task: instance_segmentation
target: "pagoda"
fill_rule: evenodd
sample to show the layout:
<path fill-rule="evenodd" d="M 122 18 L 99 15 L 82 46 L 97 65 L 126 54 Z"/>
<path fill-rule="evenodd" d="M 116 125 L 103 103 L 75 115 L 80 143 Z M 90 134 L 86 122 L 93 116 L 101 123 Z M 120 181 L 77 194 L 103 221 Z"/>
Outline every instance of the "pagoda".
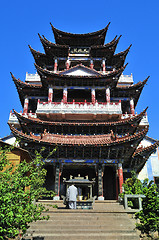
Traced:
<path fill-rule="evenodd" d="M 115 51 L 120 38 L 116 36 L 111 42 L 105 44 L 105 40 L 109 24 L 104 28 L 96 32 L 81 34 L 75 34 L 62 31 L 56 28 L 51 23 L 51 27 L 54 35 L 55 44 L 43 36 L 39 35 L 40 40 L 43 46 L 45 53 L 38 52 L 30 46 L 29 47 L 35 61 L 36 74 L 26 74 L 25 82 L 18 79 L 11 73 L 12 78 L 16 87 L 23 108 L 23 112 L 11 111 L 8 123 L 12 132 L 16 138 L 20 139 L 20 146 L 34 156 L 35 150 L 39 151 L 44 147 L 42 154 L 43 161 L 47 170 L 46 185 L 48 189 L 53 189 L 59 198 L 65 193 L 65 187 L 64 182 L 74 178 L 80 178 L 87 179 L 94 182 L 92 191 L 93 196 L 98 196 L 98 199 L 117 199 L 118 194 L 122 192 L 122 186 L 124 179 L 130 176 L 131 169 L 139 172 L 152 152 L 156 149 L 156 144 L 149 147 L 143 148 L 140 143 L 147 133 L 149 124 L 148 124 L 146 112 L 147 108 L 142 112 L 136 115 L 135 109 L 141 93 L 148 79 L 134 84 L 132 75 L 123 75 L 123 72 L 126 67 L 125 62 L 126 57 L 130 49 L 131 44 L 126 50 L 116 54 Z M 85 196 L 87 192 L 86 189 L 82 189 L 82 195 Z"/>

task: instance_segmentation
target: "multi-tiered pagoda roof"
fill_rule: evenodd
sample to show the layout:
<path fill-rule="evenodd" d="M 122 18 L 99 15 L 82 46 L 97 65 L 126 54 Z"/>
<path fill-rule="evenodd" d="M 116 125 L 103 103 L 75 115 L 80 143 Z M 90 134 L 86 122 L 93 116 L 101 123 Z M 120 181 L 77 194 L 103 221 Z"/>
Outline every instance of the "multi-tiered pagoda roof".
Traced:
<path fill-rule="evenodd" d="M 117 45 L 121 36 L 115 37 L 112 41 L 105 44 L 105 39 L 109 24 L 104 28 L 96 32 L 83 34 L 74 34 L 61 31 L 57 29 L 51 24 L 54 36 L 55 44 L 39 34 L 40 40 L 43 46 L 45 53 L 41 53 L 35 50 L 29 45 L 30 50 L 35 60 L 35 66 L 37 73 L 33 75 L 27 73 L 25 82 L 18 79 L 11 73 L 12 78 L 14 82 L 23 108 L 23 112 L 19 113 L 15 111 L 10 114 L 9 125 L 12 132 L 16 137 L 21 139 L 20 145 L 33 154 L 35 149 L 40 150 L 43 145 L 46 148 L 43 154 L 44 159 L 50 151 L 56 147 L 58 150 L 51 155 L 51 160 L 53 164 L 59 163 L 63 165 L 73 163 L 80 164 L 81 160 L 89 165 L 94 165 L 98 168 L 101 165 L 105 167 L 109 164 L 122 164 L 124 169 L 134 169 L 138 172 L 144 164 L 147 158 L 152 152 L 156 145 L 148 148 L 138 149 L 139 144 L 146 134 L 148 130 L 148 124 L 146 112 L 147 108 L 139 114 L 135 114 L 135 108 L 137 104 L 141 93 L 149 78 L 134 84 L 132 75 L 126 77 L 123 73 L 126 67 L 125 60 L 131 46 L 131 44 L 126 50 L 119 53 L 115 53 Z"/>

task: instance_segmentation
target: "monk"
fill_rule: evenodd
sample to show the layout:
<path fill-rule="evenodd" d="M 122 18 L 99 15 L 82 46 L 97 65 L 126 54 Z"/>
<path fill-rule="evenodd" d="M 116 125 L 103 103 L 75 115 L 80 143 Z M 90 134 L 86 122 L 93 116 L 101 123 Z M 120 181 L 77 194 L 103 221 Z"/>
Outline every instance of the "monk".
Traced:
<path fill-rule="evenodd" d="M 68 188 L 67 192 L 67 196 L 69 204 L 69 208 L 72 209 L 76 209 L 77 193 L 78 195 L 77 190 L 77 189 L 73 184 Z"/>

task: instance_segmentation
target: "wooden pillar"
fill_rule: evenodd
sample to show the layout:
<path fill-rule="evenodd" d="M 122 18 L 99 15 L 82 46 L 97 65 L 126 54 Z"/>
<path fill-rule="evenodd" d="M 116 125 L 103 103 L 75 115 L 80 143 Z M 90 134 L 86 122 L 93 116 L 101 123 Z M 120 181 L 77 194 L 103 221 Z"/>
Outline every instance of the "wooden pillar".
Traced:
<path fill-rule="evenodd" d="M 68 71 L 70 64 L 70 63 L 69 59 L 67 59 L 66 64 L 66 68 Z"/>
<path fill-rule="evenodd" d="M 27 96 L 24 101 L 24 105 L 23 112 L 25 114 L 29 113 L 28 112 L 29 98 L 28 100 Z"/>
<path fill-rule="evenodd" d="M 94 104 L 96 100 L 95 97 L 95 89 L 93 89 L 95 88 L 91 89 L 91 99 L 93 104 Z"/>
<path fill-rule="evenodd" d="M 119 190 L 118 192 L 119 186 L 118 175 L 117 168 L 116 170 L 116 200 L 118 200 Z"/>
<path fill-rule="evenodd" d="M 103 59 L 102 64 L 103 72 L 105 75 L 106 70 L 105 63 L 105 59 Z"/>
<path fill-rule="evenodd" d="M 59 194 L 60 192 L 60 175 L 61 177 L 60 169 L 59 165 L 56 165 L 55 176 L 55 189 L 56 197 L 55 195 L 54 200 L 59 200 L 60 198 Z"/>
<path fill-rule="evenodd" d="M 53 88 L 51 87 L 49 87 L 48 96 L 48 102 L 52 102 L 53 100 Z"/>
<path fill-rule="evenodd" d="M 63 103 L 67 103 L 67 95 L 68 91 L 67 93 L 67 88 L 64 88 L 63 91 Z"/>
<path fill-rule="evenodd" d="M 109 103 L 110 103 L 110 88 L 106 88 L 106 102 Z"/>
<path fill-rule="evenodd" d="M 90 68 L 93 69 L 94 65 L 93 64 L 93 60 L 91 60 L 90 63 Z"/>
<path fill-rule="evenodd" d="M 133 98 L 131 98 L 130 103 L 130 110 L 131 114 L 135 115 L 134 114 L 134 102 Z"/>
<path fill-rule="evenodd" d="M 122 186 L 123 184 L 123 172 L 122 165 L 120 162 L 118 165 L 118 170 L 119 184 L 119 190 L 121 194 L 123 190 Z"/>
<path fill-rule="evenodd" d="M 92 184 L 90 187 L 90 198 L 92 198 Z"/>
<path fill-rule="evenodd" d="M 98 200 L 104 200 L 103 193 L 103 174 L 102 167 L 100 164 L 98 167 Z"/>
<path fill-rule="evenodd" d="M 58 72 L 57 71 L 57 59 L 55 59 L 54 64 L 54 73 Z"/>

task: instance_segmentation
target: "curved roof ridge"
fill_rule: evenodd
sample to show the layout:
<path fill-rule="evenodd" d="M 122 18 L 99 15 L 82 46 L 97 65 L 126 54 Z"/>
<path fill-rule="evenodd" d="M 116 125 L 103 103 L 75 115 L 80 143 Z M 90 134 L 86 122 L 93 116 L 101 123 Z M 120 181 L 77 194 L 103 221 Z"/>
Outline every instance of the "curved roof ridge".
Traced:
<path fill-rule="evenodd" d="M 96 51 L 98 52 L 97 55 L 98 57 L 99 52 L 102 52 L 99 54 L 102 54 L 103 56 L 101 57 L 105 57 L 108 58 L 104 55 L 107 54 L 109 54 L 104 52 L 107 51 L 110 53 L 111 53 L 111 58 L 112 58 L 116 49 L 118 43 L 122 35 L 120 35 L 116 40 L 117 35 L 111 42 L 104 45 L 100 44 L 101 45 L 95 45 L 95 44 L 90 47 L 90 55 L 94 55 L 95 54 L 96 56 Z M 103 54 L 101 53 L 103 52 Z M 110 59 L 110 56 L 109 57 Z"/>
<path fill-rule="evenodd" d="M 40 34 L 38 34 L 40 39 L 41 43 L 45 45 L 49 45 L 53 47 L 62 48 L 69 48 L 69 46 L 67 45 L 63 45 L 54 43 L 50 41 L 43 35 L 42 34 L 42 38 Z"/>
<path fill-rule="evenodd" d="M 32 84 L 21 81 L 18 77 L 18 79 L 16 78 L 15 77 L 10 71 L 10 73 L 12 78 L 17 88 L 18 87 L 31 87 L 36 88 L 40 88 L 43 86 L 40 84 Z"/>
<path fill-rule="evenodd" d="M 106 34 L 110 23 L 104 28 L 95 32 L 79 34 L 77 33 L 71 33 L 62 31 L 56 28 L 50 23 L 51 25 L 55 40 L 55 42 L 63 45 L 76 46 L 87 46 L 89 47 L 95 44 L 100 45 L 98 44 L 102 44 L 103 45 L 105 40 Z"/>
<path fill-rule="evenodd" d="M 63 45 L 54 43 L 50 41 L 43 35 L 42 34 L 42 38 L 40 34 L 38 34 L 41 42 L 48 45 L 55 47 L 64 48 L 69 48 L 69 45 Z M 117 35 L 116 35 L 113 40 L 103 45 L 92 45 L 91 48 L 106 48 L 111 46 L 112 45 L 117 45 L 117 44 L 119 41 L 122 35 L 120 35 L 117 39 Z"/>
<path fill-rule="evenodd" d="M 32 45 L 28 45 L 29 48 L 33 56 L 33 57 L 37 55 L 45 56 L 46 58 L 46 54 L 44 53 L 39 52 L 41 51 L 37 51 L 30 46 Z"/>
<path fill-rule="evenodd" d="M 155 142 L 157 143 L 152 144 L 149 146 L 143 148 L 141 147 L 137 149 L 136 150 L 133 154 L 132 157 L 132 162 L 133 160 L 135 164 L 136 161 L 137 172 L 140 172 L 146 162 L 150 156 L 154 151 L 157 147 L 158 145 L 159 147 L 159 142 Z"/>
<path fill-rule="evenodd" d="M 112 46 L 110 45 L 115 45 L 113 44 L 117 41 L 116 37 L 117 39 L 117 34 L 114 38 L 114 39 L 107 43 L 103 45 L 93 45 L 92 44 L 91 49 L 100 48 L 104 48 Z"/>
<path fill-rule="evenodd" d="M 115 140 L 107 135 L 98 135 L 92 136 L 90 139 L 90 136 L 80 136 L 80 138 L 78 140 L 77 138 L 73 136 L 69 136 L 69 141 L 67 136 L 55 134 L 52 135 L 52 139 L 49 140 L 49 135 L 45 137 L 47 139 L 45 140 L 41 135 L 37 140 L 37 136 L 33 137 L 35 135 L 27 135 L 19 131 L 12 126 L 12 124 L 8 123 L 9 126 L 13 134 L 17 136 L 28 140 L 29 141 L 46 144 L 53 145 L 61 144 L 70 145 L 100 145 L 104 145 L 108 146 L 121 144 L 122 143 L 126 143 L 131 141 L 140 140 L 145 136 L 148 130 L 148 127 L 145 127 L 145 129 L 141 131 L 136 134 L 130 136 L 128 135 L 124 137 L 120 138 L 116 138 Z"/>
<path fill-rule="evenodd" d="M 132 46 L 132 44 L 130 44 L 130 46 L 125 50 L 118 53 L 113 56 L 114 57 L 127 55 L 129 51 Z"/>
<path fill-rule="evenodd" d="M 145 80 L 141 81 L 138 82 L 138 83 L 128 86 L 123 86 L 121 87 L 119 86 L 116 88 L 121 89 L 130 89 L 135 88 L 139 86 L 144 86 L 147 82 L 150 76 L 148 76 Z"/>
<path fill-rule="evenodd" d="M 81 78 L 81 76 L 76 75 L 74 76 L 75 75 L 70 75 L 55 73 L 52 71 L 45 69 L 42 68 L 35 63 L 34 62 L 35 68 L 36 66 L 37 71 L 44 75 L 45 74 L 46 74 L 62 78 L 64 77 L 65 78 Z M 124 70 L 128 64 L 128 62 L 126 65 L 116 70 L 112 71 L 107 74 L 102 75 L 104 74 L 102 74 L 98 75 L 98 78 L 106 78 L 120 75 Z M 84 78 L 97 78 L 97 76 L 89 75 L 85 75 L 87 76 L 82 76 L 83 79 Z"/>
<path fill-rule="evenodd" d="M 133 155 L 132 157 L 136 157 L 138 155 L 148 151 L 148 152 L 154 150 L 158 145 L 159 147 L 159 141 L 156 142 L 156 143 L 149 145 L 151 146 L 144 147 L 140 147 L 137 149 L 136 150 Z"/>
<path fill-rule="evenodd" d="M 102 29 L 98 30 L 94 32 L 80 34 L 76 33 L 72 33 L 63 31 L 58 29 L 53 26 L 51 22 L 50 23 L 50 24 L 52 28 L 53 32 L 55 32 L 59 34 L 74 36 L 76 37 L 77 36 L 81 36 L 85 37 L 86 36 L 90 36 L 95 35 L 102 34 L 106 31 L 107 31 L 110 24 L 110 22 L 106 25 L 107 26 Z"/>

